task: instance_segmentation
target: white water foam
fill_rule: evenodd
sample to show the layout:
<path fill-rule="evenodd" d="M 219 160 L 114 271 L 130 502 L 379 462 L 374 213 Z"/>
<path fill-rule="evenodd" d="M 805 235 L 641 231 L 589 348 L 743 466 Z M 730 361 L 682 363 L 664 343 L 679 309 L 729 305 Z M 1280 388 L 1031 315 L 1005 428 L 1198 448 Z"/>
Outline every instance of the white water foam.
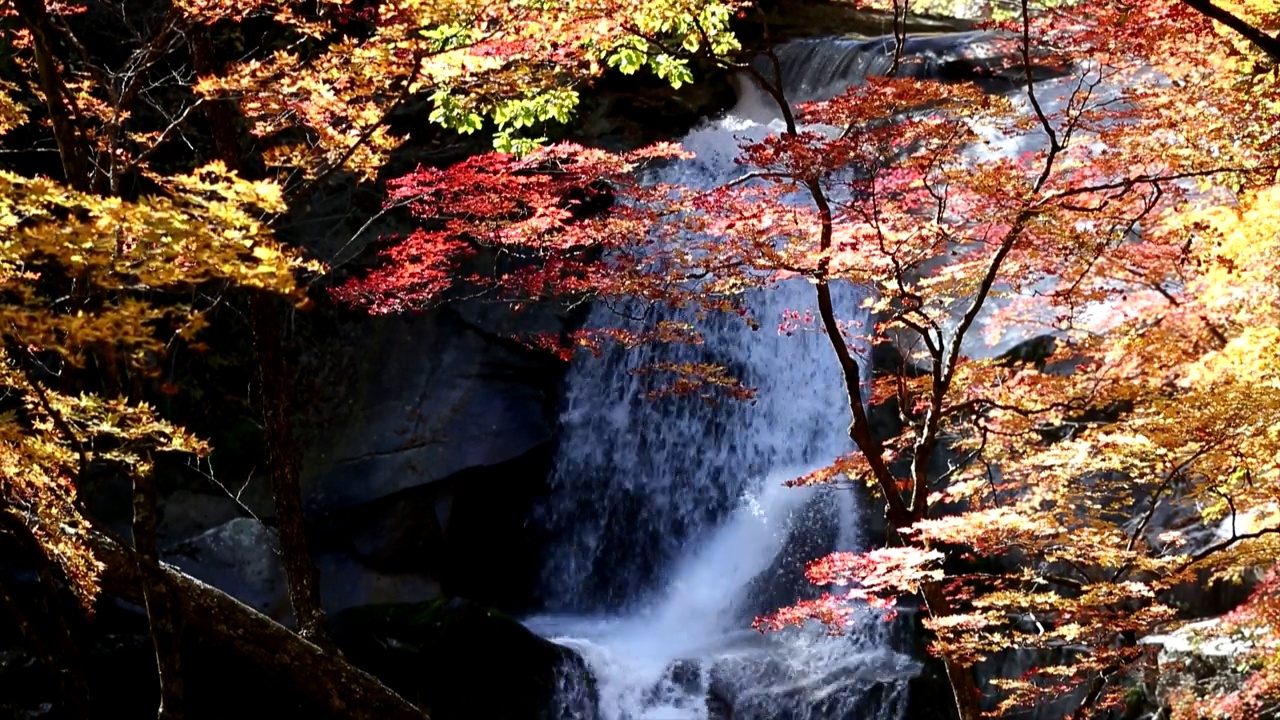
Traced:
<path fill-rule="evenodd" d="M 527 619 L 526 624 L 537 632 L 580 653 L 596 676 L 600 716 L 606 720 L 699 720 L 709 717 L 717 701 L 734 705 L 735 717 L 809 717 L 809 709 L 821 709 L 814 718 L 843 718 L 867 705 L 866 690 L 881 682 L 895 683 L 915 673 L 916 665 L 907 657 L 884 648 L 886 627 L 876 617 L 847 637 L 832 637 L 818 627 L 765 636 L 750 629 L 740 607 L 752 586 L 784 549 L 797 520 L 808 503 L 827 500 L 842 505 L 842 519 L 851 525 L 857 519 L 848 493 L 834 496 L 821 490 L 786 488 L 782 483 L 805 469 L 783 470 L 766 480 L 760 496 L 749 497 L 707 541 L 678 562 L 665 589 L 641 610 L 621 616 L 544 616 Z M 888 699 L 896 706 L 903 698 L 900 687 Z"/>

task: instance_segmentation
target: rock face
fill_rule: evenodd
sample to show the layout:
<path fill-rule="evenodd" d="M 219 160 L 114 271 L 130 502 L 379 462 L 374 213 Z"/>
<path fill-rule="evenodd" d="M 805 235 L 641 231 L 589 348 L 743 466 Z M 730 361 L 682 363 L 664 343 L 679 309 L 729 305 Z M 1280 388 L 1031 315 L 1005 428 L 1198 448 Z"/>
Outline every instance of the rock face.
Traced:
<path fill-rule="evenodd" d="M 551 449 L 545 446 L 505 463 L 465 470 L 448 478 L 329 514 L 315 523 L 316 552 L 344 555 L 381 573 L 418 575 L 436 580 L 446 595 L 467 597 L 512 612 L 525 611 L 533 601 L 531 595 L 538 573 L 542 542 L 536 528 L 527 522 L 528 508 L 546 488 L 545 475 L 551 459 Z"/>
<path fill-rule="evenodd" d="M 1195 697 L 1220 696 L 1239 690 L 1246 676 L 1240 665 L 1241 658 L 1255 647 L 1250 637 L 1242 634 L 1223 636 L 1219 634 L 1221 617 L 1189 624 L 1172 633 L 1145 637 L 1141 643 L 1158 647 L 1158 671 L 1153 682 L 1144 689 L 1147 696 L 1164 705 L 1179 694 L 1189 692 Z M 1272 707 L 1256 720 L 1277 720 L 1280 716 L 1280 709 Z"/>
<path fill-rule="evenodd" d="M 468 600 L 453 599 L 429 603 L 368 606 L 343 612 L 332 619 L 331 636 L 351 661 L 379 677 L 408 700 L 426 708 L 434 720 L 485 720 L 594 719 L 597 712 L 594 682 L 582 658 L 570 650 L 539 637 L 513 619 Z M 553 707 L 553 697 L 570 704 L 566 707 Z"/>
<path fill-rule="evenodd" d="M 527 607 L 537 567 L 537 548 L 525 521 L 534 498 L 546 485 L 563 363 L 511 339 L 523 333 L 563 333 L 573 320 L 549 307 L 537 307 L 518 314 L 501 305 L 462 303 L 420 315 L 373 319 L 362 317 L 335 326 L 303 368 L 315 376 L 303 381 L 318 391 L 308 399 L 301 451 L 304 504 L 312 530 L 313 552 L 331 558 L 330 568 L 350 580 L 377 578 L 379 587 L 358 591 L 344 583 L 333 584 L 334 593 L 350 597 L 335 601 L 334 607 L 353 607 L 362 593 L 383 602 L 415 602 L 438 596 L 439 588 L 514 612 Z M 326 563 L 319 562 L 326 587 Z"/>
<path fill-rule="evenodd" d="M 371 320 L 362 334 L 359 353 L 364 361 L 356 364 L 341 393 L 345 400 L 335 421 L 304 456 L 304 500 L 310 511 L 317 515 L 375 500 L 407 489 L 441 480 L 468 468 L 490 466 L 509 461 L 551 441 L 555 418 L 554 404 L 558 370 L 557 364 L 512 342 L 500 330 L 469 324 L 459 312 L 439 312 L 428 315 Z"/>
<path fill-rule="evenodd" d="M 279 555 L 277 538 L 274 530 L 253 519 L 237 518 L 167 549 L 164 559 L 196 578 L 216 586 L 257 610 L 281 622 L 290 622 L 292 614 L 285 573 Z M 315 559 L 321 578 L 321 600 L 327 613 L 336 613 L 349 608 L 376 603 L 431 600 L 441 596 L 440 587 L 428 577 L 420 574 L 380 572 L 347 555 L 338 553 L 321 553 Z"/>
<path fill-rule="evenodd" d="M 509 339 L 522 332 L 561 332 L 569 320 L 547 308 L 516 315 L 501 306 L 463 304 L 421 316 L 360 321 L 333 335 L 324 348 L 328 356 L 304 365 L 300 386 L 325 389 L 306 403 L 295 399 L 301 414 L 304 505 L 308 514 L 312 550 L 321 575 L 321 599 L 328 613 L 372 603 L 428 601 L 446 593 L 465 596 L 512 611 L 528 606 L 538 562 L 537 545 L 524 520 L 535 497 L 544 490 L 554 428 L 561 363 Z M 217 586 L 277 620 L 289 618 L 291 609 L 273 530 L 257 521 L 273 515 L 269 478 L 259 468 L 248 481 L 234 480 L 224 490 L 205 480 L 185 480 L 163 496 L 161 536 L 169 560 L 196 577 Z M 117 496 L 98 498 L 119 532 L 128 532 L 129 500 L 124 486 Z"/>

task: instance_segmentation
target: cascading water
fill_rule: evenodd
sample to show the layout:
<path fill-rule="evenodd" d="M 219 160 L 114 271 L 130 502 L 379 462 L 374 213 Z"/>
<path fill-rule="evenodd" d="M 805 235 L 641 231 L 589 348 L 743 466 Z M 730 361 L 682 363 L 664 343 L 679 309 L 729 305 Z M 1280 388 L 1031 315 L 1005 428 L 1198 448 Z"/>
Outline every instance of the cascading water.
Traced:
<path fill-rule="evenodd" d="M 737 317 L 721 317 L 699 325 L 706 343 L 650 346 L 575 363 L 567 379 L 560 444 L 550 497 L 536 519 L 552 536 L 542 588 L 548 614 L 526 620 L 530 628 L 580 652 L 594 674 L 600 715 L 607 720 L 701 718 L 834 720 L 853 717 L 896 720 L 904 710 L 906 682 L 919 668 L 909 657 L 889 649 L 886 624 L 869 618 L 845 637 L 830 637 L 819 627 L 762 635 L 750 629 L 750 618 L 810 593 L 801 573 L 804 562 L 836 549 L 854 549 L 860 544 L 857 501 L 849 490 L 785 488 L 783 482 L 849 451 L 847 402 L 838 365 L 826 338 L 817 332 L 782 336 L 771 329 L 785 311 L 813 307 L 813 286 L 799 280 L 751 297 L 752 310 L 765 328 L 754 332 Z M 776 106 L 755 88 L 744 86 L 735 111 L 690 133 L 682 142 L 697 158 L 661 169 L 660 181 L 704 189 L 734 179 L 742 170 L 733 163 L 741 140 L 781 130 Z M 795 43 L 780 48 L 785 91 L 802 99 L 831 95 L 886 63 L 886 42 L 832 40 Z M 648 378 L 630 371 L 657 361 L 723 363 L 757 390 L 755 402 L 710 405 L 689 399 L 648 399 Z M 911 40 L 906 50 L 933 68 L 972 55 L 986 36 L 973 34 Z M 857 288 L 843 287 L 835 295 L 843 320 L 866 321 Z M 594 307 L 589 323 L 616 326 L 621 319 L 615 308 Z M 666 319 L 649 310 L 644 324 Z M 565 697 L 565 707 L 584 706 Z"/>
<path fill-rule="evenodd" d="M 826 38 L 792 41 L 774 49 L 780 64 L 782 86 L 792 103 L 832 98 L 868 76 L 885 75 L 893 65 L 894 40 L 891 36 L 871 39 Z M 904 62 L 898 70 L 898 76 L 957 79 L 971 78 L 974 68 L 992 65 L 994 33 L 987 31 L 907 37 L 903 50 Z M 760 63 L 761 72 L 769 73 L 768 64 Z"/>

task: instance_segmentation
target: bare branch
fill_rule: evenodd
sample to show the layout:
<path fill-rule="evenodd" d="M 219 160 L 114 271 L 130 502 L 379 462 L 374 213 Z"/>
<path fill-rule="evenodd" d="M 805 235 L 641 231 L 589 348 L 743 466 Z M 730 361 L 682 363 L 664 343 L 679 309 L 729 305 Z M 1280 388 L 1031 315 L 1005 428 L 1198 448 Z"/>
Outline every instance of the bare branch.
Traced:
<path fill-rule="evenodd" d="M 1208 558 L 1217 553 L 1223 551 L 1243 541 L 1280 533 L 1280 526 L 1275 526 L 1249 533 L 1235 534 L 1231 537 L 1208 546 L 1191 555 L 1189 562 L 1183 566 L 1182 570 Z"/>

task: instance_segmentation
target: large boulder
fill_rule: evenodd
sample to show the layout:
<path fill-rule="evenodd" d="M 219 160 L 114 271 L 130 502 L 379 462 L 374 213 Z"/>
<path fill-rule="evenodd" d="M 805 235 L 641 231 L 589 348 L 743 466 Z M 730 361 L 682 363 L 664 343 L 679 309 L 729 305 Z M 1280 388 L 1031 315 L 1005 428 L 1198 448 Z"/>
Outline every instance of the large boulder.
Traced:
<path fill-rule="evenodd" d="M 574 320 L 553 305 L 531 306 L 517 314 L 503 304 L 463 302 L 418 315 L 389 318 L 353 317 L 313 331 L 317 344 L 302 365 L 310 391 L 306 414 L 299 415 L 304 499 L 316 553 L 342 556 L 381 575 L 427 578 L 447 592 L 516 611 L 528 608 L 539 560 L 526 518 L 537 494 L 545 489 L 564 363 L 549 354 L 532 349 L 515 338 L 528 333 L 562 334 Z M 418 601 L 430 595 L 382 595 L 382 602 Z"/>
<path fill-rule="evenodd" d="M 278 620 L 288 617 L 291 610 L 283 566 L 280 562 L 276 532 L 256 520 L 248 518 L 236 518 L 196 536 L 179 542 L 163 550 L 163 559 L 185 572 L 228 593 L 263 614 Z"/>
<path fill-rule="evenodd" d="M 525 612 L 534 606 L 533 591 L 542 562 L 540 529 L 527 521 L 531 504 L 546 489 L 545 476 L 551 460 L 550 448 L 541 448 L 507 462 L 465 470 L 441 481 L 408 489 L 363 504 L 335 511 L 314 523 L 314 549 L 317 553 L 344 555 L 363 566 L 388 575 L 417 575 L 437 581 L 446 595 L 465 597 L 512 612 Z M 384 602 L 409 601 L 421 598 L 386 598 Z"/>
<path fill-rule="evenodd" d="M 408 700 L 426 708 L 434 720 L 483 718 L 487 720 L 594 719 L 597 713 L 594 681 L 581 657 L 573 651 L 539 637 L 512 618 L 471 601 L 457 598 L 417 604 L 388 604 L 351 609 L 331 618 L 331 634 L 348 659 L 380 678 Z"/>
<path fill-rule="evenodd" d="M 292 615 L 286 576 L 280 557 L 276 531 L 253 519 L 237 518 L 189 539 L 174 544 L 164 550 L 164 559 L 185 572 L 224 591 L 277 621 L 290 622 Z M 326 613 L 336 613 L 348 608 L 377 603 L 430 601 L 441 596 L 440 586 L 426 574 L 381 572 L 362 563 L 357 559 L 341 553 L 319 553 L 315 558 L 321 580 L 321 600 Z"/>
<path fill-rule="evenodd" d="M 459 312 L 434 313 L 369 321 L 360 330 L 359 356 L 345 366 L 347 375 L 331 393 L 327 427 L 314 434 L 310 448 L 304 454 L 304 499 L 311 513 L 322 514 L 378 499 L 416 486 L 436 482 L 469 468 L 491 466 L 509 461 L 551 441 L 555 419 L 555 399 L 561 368 L 548 356 L 528 350 L 502 333 L 469 323 Z"/>

